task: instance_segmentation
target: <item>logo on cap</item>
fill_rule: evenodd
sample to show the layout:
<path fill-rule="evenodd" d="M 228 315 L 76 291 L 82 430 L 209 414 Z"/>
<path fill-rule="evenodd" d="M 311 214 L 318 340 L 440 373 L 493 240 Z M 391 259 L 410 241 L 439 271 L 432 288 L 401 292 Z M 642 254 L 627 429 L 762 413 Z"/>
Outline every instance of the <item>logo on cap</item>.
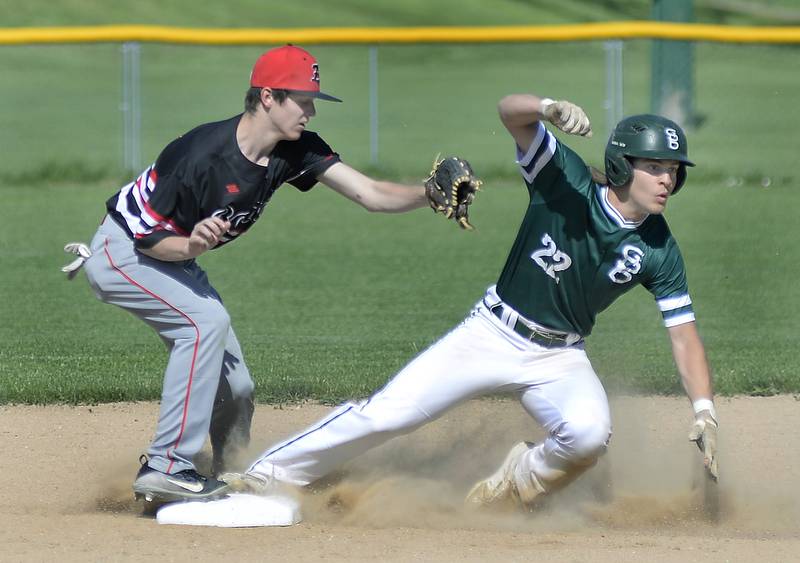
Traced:
<path fill-rule="evenodd" d="M 282 89 L 320 99 L 341 102 L 339 98 L 320 92 L 320 80 L 319 65 L 314 57 L 308 52 L 291 44 L 266 51 L 256 62 L 251 72 L 250 87 L 265 87 L 277 89 Z M 309 79 L 309 64 L 312 73 Z"/>

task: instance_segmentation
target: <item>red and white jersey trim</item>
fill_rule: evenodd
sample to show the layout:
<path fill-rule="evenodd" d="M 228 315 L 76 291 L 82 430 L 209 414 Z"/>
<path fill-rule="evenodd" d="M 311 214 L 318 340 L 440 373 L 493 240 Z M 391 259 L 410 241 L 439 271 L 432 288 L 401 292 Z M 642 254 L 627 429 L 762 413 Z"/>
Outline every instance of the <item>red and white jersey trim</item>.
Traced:
<path fill-rule="evenodd" d="M 115 209 L 124 220 L 135 239 L 139 239 L 147 236 L 155 231 L 165 230 L 186 236 L 186 231 L 177 226 L 171 219 L 163 217 L 149 206 L 149 201 L 157 182 L 157 175 L 154 164 L 147 168 L 132 182 L 126 185 L 121 189 L 117 199 Z"/>

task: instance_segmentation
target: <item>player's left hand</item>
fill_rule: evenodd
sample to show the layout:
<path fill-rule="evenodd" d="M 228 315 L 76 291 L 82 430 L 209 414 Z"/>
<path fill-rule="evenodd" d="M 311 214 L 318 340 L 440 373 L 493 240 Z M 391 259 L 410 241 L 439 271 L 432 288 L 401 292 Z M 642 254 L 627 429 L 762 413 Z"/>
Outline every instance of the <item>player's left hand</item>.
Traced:
<path fill-rule="evenodd" d="M 704 465 L 710 477 L 717 481 L 719 476 L 717 454 L 717 442 L 718 424 L 710 410 L 703 410 L 695 415 L 695 421 L 689 434 L 689 440 L 695 442 L 704 456 Z"/>
<path fill-rule="evenodd" d="M 230 228 L 230 222 L 214 216 L 202 220 L 195 225 L 188 239 L 188 252 L 190 256 L 195 257 L 210 249 L 215 247 L 219 242 L 221 238 Z"/>
<path fill-rule="evenodd" d="M 444 214 L 448 218 L 454 218 L 461 228 L 470 230 L 474 227 L 469 223 L 468 208 L 472 203 L 476 194 L 483 182 L 476 178 L 470 164 L 465 160 L 454 156 L 439 160 L 438 155 L 433 164 L 433 168 L 429 176 L 424 182 L 426 195 L 430 205 L 435 212 Z"/>
<path fill-rule="evenodd" d="M 580 106 L 564 100 L 556 101 L 544 98 L 541 102 L 541 112 L 544 118 L 558 128 L 566 133 L 589 137 L 593 136 L 590 121 L 586 113 Z"/>

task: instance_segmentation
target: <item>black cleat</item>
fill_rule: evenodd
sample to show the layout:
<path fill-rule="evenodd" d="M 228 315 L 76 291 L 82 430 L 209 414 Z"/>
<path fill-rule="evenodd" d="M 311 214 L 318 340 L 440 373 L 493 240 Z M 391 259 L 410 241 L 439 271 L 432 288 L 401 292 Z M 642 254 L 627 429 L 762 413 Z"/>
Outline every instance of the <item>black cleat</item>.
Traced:
<path fill-rule="evenodd" d="M 170 474 L 164 473 L 149 467 L 146 456 L 139 459 L 142 464 L 133 485 L 134 496 L 137 500 L 142 498 L 148 502 L 162 503 L 180 501 L 203 500 L 209 500 L 225 496 L 229 491 L 229 486 L 224 482 L 216 479 L 203 476 L 193 469 L 189 469 Z"/>

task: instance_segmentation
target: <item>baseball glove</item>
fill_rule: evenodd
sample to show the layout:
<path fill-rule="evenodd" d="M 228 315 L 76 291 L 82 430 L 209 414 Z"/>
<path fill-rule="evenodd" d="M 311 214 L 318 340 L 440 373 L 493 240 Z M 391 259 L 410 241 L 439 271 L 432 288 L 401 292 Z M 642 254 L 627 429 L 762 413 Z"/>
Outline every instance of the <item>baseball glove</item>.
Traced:
<path fill-rule="evenodd" d="M 431 207 L 435 212 L 444 214 L 448 219 L 454 218 L 461 228 L 470 230 L 474 227 L 469 223 L 468 208 L 473 201 L 476 193 L 480 188 L 482 182 L 476 178 L 470 165 L 467 161 L 456 157 L 448 157 L 440 161 L 437 156 L 433 164 L 433 169 L 424 184 L 427 198 Z"/>

